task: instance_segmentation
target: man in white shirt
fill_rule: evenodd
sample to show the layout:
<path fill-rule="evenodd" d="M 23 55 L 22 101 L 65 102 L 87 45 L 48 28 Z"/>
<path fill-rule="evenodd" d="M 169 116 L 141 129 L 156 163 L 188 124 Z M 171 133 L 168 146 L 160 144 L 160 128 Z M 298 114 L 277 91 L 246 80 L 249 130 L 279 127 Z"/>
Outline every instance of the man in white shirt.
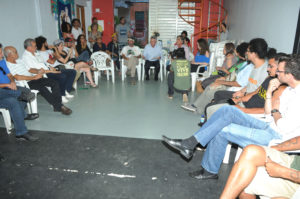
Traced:
<path fill-rule="evenodd" d="M 48 103 L 52 105 L 54 109 L 54 111 L 60 112 L 65 115 L 69 115 L 73 112 L 70 109 L 63 105 L 58 82 L 52 79 L 47 78 L 43 78 L 43 74 L 42 73 L 34 74 L 31 73 L 27 70 L 25 65 L 22 60 L 19 60 L 18 54 L 16 49 L 12 46 L 8 46 L 4 48 L 4 54 L 6 58 L 7 62 L 7 65 L 13 76 L 17 81 L 23 80 L 27 81 L 28 84 L 31 89 L 38 90 L 43 97 L 48 101 Z M 51 90 L 51 92 L 49 91 L 48 86 Z"/>
<path fill-rule="evenodd" d="M 157 43 L 157 38 L 154 36 L 152 36 L 150 40 L 150 44 L 147 44 L 143 52 L 143 57 L 146 61 L 145 62 L 145 67 L 144 65 L 145 70 L 146 80 L 149 80 L 149 72 L 150 66 L 154 66 L 155 68 L 155 81 L 159 80 L 158 79 L 158 75 L 160 71 L 160 60 L 162 56 L 162 49 L 160 45 L 158 44 Z"/>
<path fill-rule="evenodd" d="M 265 114 L 271 114 L 269 122 L 262 121 L 244 113 L 236 107 L 230 106 L 224 106 L 214 113 L 208 121 L 192 136 L 183 140 L 177 140 L 168 138 L 164 136 L 164 140 L 168 145 L 177 150 L 185 157 L 189 159 L 193 156 L 193 152 L 196 145 L 200 144 L 207 147 L 202 160 L 200 170 L 188 174 L 192 177 L 200 180 L 211 179 L 217 179 L 219 170 L 225 154 L 226 147 L 229 142 L 234 143 L 242 147 L 252 144 L 267 146 L 271 140 L 275 139 L 286 140 L 299 135 L 300 129 L 300 124 L 298 120 L 300 109 L 299 101 L 300 101 L 300 57 L 280 57 L 277 72 L 278 77 L 270 81 L 268 89 L 266 93 L 265 108 Z M 279 100 L 272 100 L 272 93 L 279 87 L 280 83 L 285 83 L 289 86 L 283 92 Z"/>
<path fill-rule="evenodd" d="M 26 66 L 28 71 L 35 74 L 42 73 L 46 73 L 47 77 L 54 80 L 58 81 L 62 98 L 62 103 L 67 103 L 69 97 L 69 99 L 75 97 L 68 92 L 71 92 L 73 83 L 76 75 L 76 71 L 74 70 L 64 70 L 58 71 L 54 68 L 50 66 L 51 65 L 46 66 L 43 59 L 36 51 L 37 48 L 35 40 L 31 39 L 26 39 L 24 42 L 24 46 L 25 50 L 22 57 L 23 61 Z"/>
<path fill-rule="evenodd" d="M 139 47 L 138 46 L 134 46 L 134 39 L 130 37 L 129 39 L 128 37 L 128 45 L 122 48 L 121 55 L 124 60 L 124 63 L 130 71 L 131 77 L 131 84 L 135 84 L 135 79 L 136 65 L 138 65 L 139 61 L 138 59 L 141 58 L 141 51 Z"/>

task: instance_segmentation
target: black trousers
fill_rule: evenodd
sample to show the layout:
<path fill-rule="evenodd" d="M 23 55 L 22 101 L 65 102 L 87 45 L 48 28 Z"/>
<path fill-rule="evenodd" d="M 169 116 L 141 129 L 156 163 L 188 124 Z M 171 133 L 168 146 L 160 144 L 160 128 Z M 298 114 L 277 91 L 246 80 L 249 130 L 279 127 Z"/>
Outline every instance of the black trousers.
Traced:
<path fill-rule="evenodd" d="M 71 92 L 73 84 L 76 74 L 76 70 L 72 69 L 64 69 L 66 70 L 61 70 L 61 73 L 48 73 L 47 76 L 48 78 L 53 79 L 57 81 L 58 81 L 60 89 L 61 96 L 65 96 L 65 91 Z"/>
<path fill-rule="evenodd" d="M 177 93 L 178 92 L 182 94 L 188 94 L 188 91 L 184 90 L 179 90 L 174 88 L 174 72 L 172 71 L 170 71 L 167 78 L 168 80 L 168 94 L 169 96 L 173 96 L 174 92 L 174 89 Z"/>
<path fill-rule="evenodd" d="M 56 110 L 61 110 L 62 102 L 60 91 L 60 88 L 58 82 L 55 80 L 47 78 L 43 78 L 36 80 L 32 80 L 28 82 L 28 84 L 31 89 L 38 90 L 42 96 L 46 99 L 48 103 L 52 105 Z M 47 87 L 49 87 L 51 88 L 51 92 L 49 91 Z"/>
<path fill-rule="evenodd" d="M 220 91 L 215 92 L 214 96 L 214 100 L 215 102 L 231 99 L 232 97 L 232 95 L 236 92 L 224 90 L 220 90 Z"/>
<path fill-rule="evenodd" d="M 149 74 L 150 66 L 154 66 L 155 68 L 155 78 L 158 78 L 158 74 L 160 71 L 160 62 L 159 60 L 155 61 L 150 61 L 146 60 L 145 63 L 144 69 L 145 67 L 145 73 L 146 77 L 150 78 L 149 77 Z"/>

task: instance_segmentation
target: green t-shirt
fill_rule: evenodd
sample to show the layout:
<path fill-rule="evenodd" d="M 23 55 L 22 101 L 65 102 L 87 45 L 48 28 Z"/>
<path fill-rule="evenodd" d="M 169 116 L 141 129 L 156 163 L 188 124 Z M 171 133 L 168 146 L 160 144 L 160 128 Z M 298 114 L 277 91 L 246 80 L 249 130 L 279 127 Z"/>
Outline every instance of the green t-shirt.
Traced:
<path fill-rule="evenodd" d="M 293 169 L 300 171 L 300 156 L 296 155 L 295 155 L 294 159 L 290 167 Z"/>
<path fill-rule="evenodd" d="M 182 59 L 176 59 L 178 60 L 173 60 L 171 65 L 171 69 L 174 73 L 174 88 L 178 90 L 184 90 L 182 91 L 189 90 L 191 87 L 191 82 L 190 67 L 190 63 L 188 60 Z"/>

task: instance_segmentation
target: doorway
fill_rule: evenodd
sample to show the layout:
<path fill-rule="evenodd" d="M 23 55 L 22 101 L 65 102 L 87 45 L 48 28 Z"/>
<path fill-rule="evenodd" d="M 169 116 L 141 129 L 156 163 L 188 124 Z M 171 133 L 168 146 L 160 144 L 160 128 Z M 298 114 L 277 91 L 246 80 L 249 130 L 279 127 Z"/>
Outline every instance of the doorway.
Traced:
<path fill-rule="evenodd" d="M 83 32 L 86 36 L 86 31 L 85 26 L 86 28 L 85 23 L 85 14 L 84 7 L 79 5 L 76 5 L 76 18 L 77 18 L 79 19 L 81 23 L 81 27 L 83 31 Z"/>

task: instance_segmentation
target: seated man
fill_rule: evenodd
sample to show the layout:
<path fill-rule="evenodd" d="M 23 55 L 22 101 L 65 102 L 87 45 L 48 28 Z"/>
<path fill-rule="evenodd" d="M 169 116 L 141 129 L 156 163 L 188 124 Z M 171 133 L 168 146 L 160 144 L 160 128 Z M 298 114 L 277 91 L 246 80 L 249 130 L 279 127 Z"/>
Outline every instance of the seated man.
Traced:
<path fill-rule="evenodd" d="M 2 46 L 0 43 L 0 108 L 5 108 L 9 110 L 12 119 L 14 124 L 16 137 L 19 140 L 25 140 L 34 141 L 38 139 L 38 138 L 29 133 L 25 125 L 24 119 L 26 115 L 24 110 L 26 106 L 26 102 L 18 100 L 21 94 L 21 91 L 17 89 L 14 79 L 6 65 L 5 60 L 1 59 L 3 58 Z M 34 118 L 29 118 L 32 119 L 38 118 L 36 117 Z"/>
<path fill-rule="evenodd" d="M 171 64 L 170 71 L 168 75 L 168 95 L 169 99 L 173 99 L 174 89 L 174 88 L 178 91 L 182 93 L 183 93 L 183 102 L 186 103 L 188 102 L 188 98 L 187 94 L 191 87 L 190 65 L 189 61 L 185 59 L 185 52 L 183 48 L 178 48 L 178 49 L 174 51 L 174 53 L 177 59 L 173 59 Z"/>
<path fill-rule="evenodd" d="M 120 70 L 119 52 L 119 47 L 117 35 L 118 34 L 114 33 L 112 35 L 112 41 L 109 43 L 108 43 L 106 51 L 111 57 L 114 62 L 115 65 L 117 70 Z"/>
<path fill-rule="evenodd" d="M 145 70 L 146 80 L 149 80 L 149 74 L 150 66 L 154 66 L 155 68 L 155 76 L 154 78 L 156 82 L 158 79 L 158 75 L 160 71 L 160 60 L 162 56 L 162 49 L 160 45 L 158 44 L 157 43 L 157 39 L 155 36 L 151 36 L 150 42 L 151 43 L 146 45 L 144 50 L 143 53 L 143 57 L 146 61 L 144 66 Z"/>
<path fill-rule="evenodd" d="M 73 112 L 70 109 L 63 105 L 58 82 L 52 79 L 47 78 L 43 78 L 43 73 L 39 73 L 35 75 L 27 71 L 26 67 L 22 61 L 18 59 L 18 55 L 17 51 L 14 47 L 10 46 L 8 46 L 4 48 L 4 52 L 7 62 L 8 67 L 16 80 L 23 80 L 27 81 L 28 84 L 31 89 L 38 90 L 43 97 L 48 101 L 48 103 L 52 105 L 54 109 L 54 111 L 62 112 L 62 114 L 69 115 Z M 47 87 L 51 88 L 51 92 L 49 91 Z"/>
<path fill-rule="evenodd" d="M 222 77 L 217 79 L 216 82 L 206 87 L 203 93 L 199 95 L 197 99 L 195 100 L 193 104 L 182 105 L 181 107 L 186 110 L 199 113 L 200 114 L 204 114 L 204 110 L 206 105 L 212 101 L 215 93 L 219 90 L 223 90 L 227 88 L 231 88 L 234 87 L 235 89 L 239 89 L 244 87 L 248 84 L 248 79 L 253 69 L 253 64 L 248 64 L 245 57 L 248 46 L 247 42 L 246 44 L 240 45 L 238 46 L 236 52 L 237 56 L 242 60 L 238 62 L 238 66 L 234 66 L 231 68 L 236 68 L 237 70 L 228 76 L 226 79 Z"/>
<path fill-rule="evenodd" d="M 278 145 L 270 147 L 266 147 L 254 145 L 250 145 L 245 148 L 238 161 L 235 163 L 229 176 L 225 187 L 219 199 L 235 199 L 239 196 L 240 199 L 255 199 L 257 195 L 272 198 L 291 198 L 299 188 L 300 184 L 300 164 L 299 166 L 300 156 L 283 153 L 285 151 L 300 150 L 300 136 L 288 140 Z"/>
<path fill-rule="evenodd" d="M 268 46 L 265 40 L 260 38 L 256 38 L 251 40 L 247 51 L 247 55 L 248 59 L 253 63 L 254 67 L 249 77 L 247 85 L 243 88 L 238 90 L 239 91 L 234 90 L 222 91 L 217 91 L 214 95 L 214 101 L 206 106 L 206 114 L 208 118 L 217 110 L 221 107 L 227 104 L 227 100 L 233 98 L 240 98 L 244 96 L 253 92 L 259 88 L 259 87 L 265 80 L 268 75 L 267 73 L 268 63 L 266 59 Z"/>
<path fill-rule="evenodd" d="M 76 75 L 76 71 L 72 69 L 69 69 L 58 71 L 54 68 L 49 65 L 47 67 L 44 63 L 43 58 L 39 56 L 40 55 L 36 53 L 37 45 L 36 47 L 36 42 L 32 39 L 27 39 L 24 41 L 24 45 L 25 51 L 24 51 L 22 59 L 27 68 L 29 72 L 34 74 L 43 73 L 45 72 L 48 78 L 58 81 L 60 89 L 60 93 L 62 97 L 62 102 L 64 103 L 68 103 L 68 99 L 75 97 L 68 92 L 71 92 L 73 83 Z M 45 43 L 43 43 L 43 44 L 45 48 Z M 53 60 L 53 59 L 49 57 L 49 59 Z"/>
<path fill-rule="evenodd" d="M 299 135 L 300 129 L 300 124 L 297 116 L 300 111 L 300 107 L 299 103 L 300 97 L 300 58 L 294 57 L 282 57 L 279 61 L 277 72 L 278 78 L 273 79 L 270 83 L 266 93 L 265 110 L 265 114 L 272 114 L 269 122 L 262 121 L 244 113 L 240 110 L 233 106 L 224 106 L 215 112 L 207 122 L 192 136 L 183 140 L 177 140 L 168 138 L 164 136 L 163 139 L 167 144 L 180 152 L 185 158 L 190 159 L 193 155 L 194 149 L 199 143 L 203 146 L 208 145 L 203 157 L 200 170 L 190 173 L 190 176 L 197 179 L 214 179 L 218 178 L 218 172 L 225 154 L 226 147 L 229 142 L 234 143 L 242 147 L 244 147 L 250 144 L 255 144 L 267 146 L 272 139 L 280 139 L 285 140 Z M 271 100 L 272 93 L 279 87 L 280 82 L 288 85 L 281 95 L 280 100 Z"/>
<path fill-rule="evenodd" d="M 122 48 L 121 55 L 124 60 L 124 63 L 130 71 L 131 77 L 131 84 L 136 84 L 135 79 L 136 65 L 138 65 L 139 61 L 138 59 L 141 58 L 141 51 L 139 47 L 138 46 L 134 46 L 134 39 L 130 37 L 128 39 L 128 45 Z"/>

